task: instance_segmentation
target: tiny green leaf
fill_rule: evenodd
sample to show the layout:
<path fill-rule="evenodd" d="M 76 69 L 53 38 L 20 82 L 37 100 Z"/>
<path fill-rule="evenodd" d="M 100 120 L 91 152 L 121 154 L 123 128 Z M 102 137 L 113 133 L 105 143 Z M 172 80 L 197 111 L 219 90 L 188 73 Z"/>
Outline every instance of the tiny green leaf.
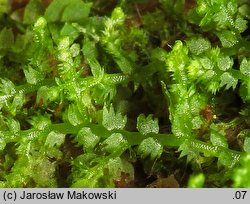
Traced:
<path fill-rule="evenodd" d="M 250 152 L 250 137 L 246 137 L 248 138 L 245 138 L 243 148 L 245 152 Z"/>
<path fill-rule="evenodd" d="M 233 60 L 228 56 L 221 56 L 223 57 L 219 57 L 218 60 L 217 64 L 220 70 L 225 71 L 231 68 L 233 64 Z"/>
<path fill-rule="evenodd" d="M 125 19 L 125 15 L 122 9 L 123 8 L 118 7 L 114 9 L 111 16 L 111 19 L 117 21 L 123 21 Z"/>
<path fill-rule="evenodd" d="M 229 48 L 237 44 L 238 42 L 238 40 L 235 33 L 231 31 L 224 31 L 222 32 L 217 34 L 221 42 L 223 47 Z"/>
<path fill-rule="evenodd" d="M 190 38 L 192 39 L 187 41 L 187 45 L 191 52 L 192 53 L 196 55 L 198 55 L 202 53 L 211 48 L 211 44 L 210 43 L 207 39 L 199 37 L 200 38 Z"/>
<path fill-rule="evenodd" d="M 161 144 L 155 139 L 151 137 L 144 139 L 141 143 L 138 148 L 138 154 L 141 155 L 142 158 L 146 158 L 149 155 L 152 160 L 160 157 L 163 151 L 163 148 Z"/>
<path fill-rule="evenodd" d="M 84 117 L 78 109 L 78 107 L 74 104 L 70 104 L 67 112 L 67 118 L 71 124 L 75 126 L 80 124 L 84 122 L 86 118 Z"/>
<path fill-rule="evenodd" d="M 43 79 L 43 77 L 42 73 L 41 73 L 38 71 L 34 69 L 29 66 L 25 69 L 24 70 L 25 77 L 28 83 L 32 84 L 36 84 Z"/>
<path fill-rule="evenodd" d="M 109 160 L 107 165 L 109 170 L 109 174 L 111 174 L 114 180 L 115 179 L 120 179 L 122 173 L 127 173 L 129 178 L 125 179 L 128 180 L 133 180 L 134 178 L 134 169 L 131 163 L 130 163 L 126 160 L 119 157 L 116 157 Z"/>
<path fill-rule="evenodd" d="M 191 147 L 191 143 L 187 138 L 180 146 L 178 150 L 180 152 L 181 150 L 180 158 L 186 156 L 187 156 L 187 162 L 189 162 L 193 159 L 197 158 L 197 157 L 199 154 L 200 153 Z"/>
<path fill-rule="evenodd" d="M 87 61 L 91 68 L 91 71 L 93 75 L 96 79 L 97 80 L 103 79 L 102 78 L 104 75 L 104 71 L 103 69 L 95 58 L 88 58 Z"/>
<path fill-rule="evenodd" d="M 66 22 L 60 32 L 60 35 L 63 36 L 70 36 L 71 39 L 76 39 L 79 35 L 79 31 L 72 25 L 73 23 Z"/>
<path fill-rule="evenodd" d="M 1 153 L 4 149 L 6 145 L 6 143 L 4 138 L 4 134 L 0 131 L 0 151 Z"/>
<path fill-rule="evenodd" d="M 127 121 L 127 117 L 126 116 L 122 116 L 121 113 L 115 113 L 113 106 L 111 105 L 110 109 L 108 110 L 105 106 L 103 110 L 103 119 L 102 123 L 104 127 L 108 130 L 119 129 L 123 129 L 125 126 Z"/>
<path fill-rule="evenodd" d="M 20 130 L 20 123 L 12 118 L 8 118 L 7 120 L 7 124 L 11 132 L 14 134 L 18 133 Z"/>
<path fill-rule="evenodd" d="M 48 86 L 42 86 L 38 89 L 37 94 L 36 101 L 39 105 L 39 103 L 43 103 L 45 104 L 49 101 L 55 101 L 59 96 L 59 88 L 55 86 L 46 87 Z"/>
<path fill-rule="evenodd" d="M 84 3 L 83 1 L 79 0 L 71 0 L 69 4 L 66 7 L 63 12 L 61 21 L 78 21 L 83 19 L 89 16 L 90 10 L 92 6 L 92 3 Z"/>
<path fill-rule="evenodd" d="M 45 142 L 45 146 L 46 145 L 50 147 L 55 147 L 53 146 L 60 147 L 64 142 L 65 138 L 65 134 L 64 134 L 57 132 L 53 131 L 49 133 Z"/>
<path fill-rule="evenodd" d="M 80 52 L 80 45 L 76 43 L 75 43 L 71 45 L 70 50 L 71 56 L 74 57 L 78 56 Z"/>
<path fill-rule="evenodd" d="M 129 146 L 127 140 L 126 141 L 122 135 L 123 134 L 118 133 L 114 133 L 103 142 L 104 148 L 102 149 L 112 154 L 120 154 L 124 152 Z"/>
<path fill-rule="evenodd" d="M 149 133 L 158 133 L 159 131 L 158 120 L 156 119 L 153 120 L 152 115 L 148 115 L 146 118 L 145 115 L 142 114 L 138 116 L 137 121 L 137 128 L 141 134 L 145 135 Z"/>
<path fill-rule="evenodd" d="M 30 124 L 35 128 L 39 130 L 43 130 L 50 125 L 51 125 L 51 123 L 50 116 L 47 114 L 43 115 L 41 115 L 33 116 L 29 121 Z"/>
<path fill-rule="evenodd" d="M 234 166 L 234 162 L 232 157 L 229 152 L 225 151 L 222 151 L 219 156 L 218 160 L 218 164 L 219 166 L 221 165 L 226 167 L 231 168 Z"/>
<path fill-rule="evenodd" d="M 100 137 L 92 133 L 91 129 L 87 127 L 83 127 L 78 133 L 75 139 L 73 140 L 76 141 L 79 145 L 83 145 L 84 149 L 86 149 L 87 152 L 91 151 L 97 144 L 100 140 Z"/>
<path fill-rule="evenodd" d="M 213 145 L 215 145 L 225 147 L 227 148 L 228 147 L 227 138 L 226 140 L 225 136 L 213 129 L 211 130 L 210 139 Z"/>
<path fill-rule="evenodd" d="M 248 26 L 247 25 L 247 21 L 240 17 L 237 17 L 236 21 L 235 22 L 235 26 L 236 28 L 240 33 L 245 31 L 246 30 Z"/>
<path fill-rule="evenodd" d="M 204 122 L 205 121 L 201 118 L 203 117 L 197 116 L 192 119 L 193 129 L 200 129 L 202 126 Z"/>
<path fill-rule="evenodd" d="M 37 186 L 47 188 L 45 187 L 50 187 L 52 188 L 57 186 L 57 182 L 55 178 L 56 168 L 56 166 L 54 162 L 51 161 L 50 162 L 48 158 L 39 158 L 39 159 L 34 161 L 32 167 L 31 175 L 33 179 L 37 184 Z"/>
<path fill-rule="evenodd" d="M 231 86 L 234 90 L 235 89 L 238 82 L 239 81 L 230 74 L 231 73 L 226 72 L 222 74 L 220 78 L 220 79 L 221 80 L 220 87 L 222 87 L 225 85 L 227 86 L 224 88 L 229 89 Z"/>
<path fill-rule="evenodd" d="M 250 77 L 250 60 L 248 60 L 245 58 L 244 58 L 241 63 L 240 66 L 240 70 L 241 72 L 249 77 Z"/>

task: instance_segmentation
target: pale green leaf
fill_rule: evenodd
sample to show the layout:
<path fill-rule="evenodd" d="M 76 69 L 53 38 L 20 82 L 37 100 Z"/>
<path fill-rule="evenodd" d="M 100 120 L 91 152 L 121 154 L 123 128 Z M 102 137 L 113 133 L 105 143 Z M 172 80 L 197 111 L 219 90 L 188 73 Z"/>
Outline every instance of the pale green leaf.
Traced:
<path fill-rule="evenodd" d="M 10 98 L 16 93 L 16 89 L 14 84 L 9 80 L 0 78 L 0 103 L 5 102 Z"/>
<path fill-rule="evenodd" d="M 248 60 L 245 58 L 244 58 L 241 63 L 240 66 L 240 70 L 241 72 L 249 77 L 250 77 L 250 60 Z"/>
<path fill-rule="evenodd" d="M 53 146 L 60 147 L 64 142 L 65 138 L 65 134 L 64 134 L 57 132 L 53 131 L 49 133 L 46 139 L 45 144 L 46 145 L 50 147 L 55 147 Z"/>
<path fill-rule="evenodd" d="M 210 135 L 210 139 L 213 145 L 220 146 L 227 148 L 228 148 L 228 145 L 226 137 L 220 133 L 213 129 L 212 128 Z"/>
<path fill-rule="evenodd" d="M 25 77 L 28 83 L 31 84 L 36 84 L 43 79 L 43 74 L 29 66 L 25 69 L 24 70 Z"/>
<path fill-rule="evenodd" d="M 100 137 L 92 133 L 91 129 L 87 127 L 83 127 L 78 133 L 75 139 L 73 140 L 76 141 L 79 145 L 83 145 L 84 149 L 88 152 L 93 150 L 93 149 L 97 144 L 100 140 Z"/>
<path fill-rule="evenodd" d="M 97 55 L 97 51 L 95 46 L 95 42 L 90 40 L 88 37 L 86 37 L 83 42 L 83 45 L 82 49 L 85 59 L 95 59 Z"/>
<path fill-rule="evenodd" d="M 221 166 L 221 165 L 226 167 L 231 168 L 234 166 L 234 162 L 232 157 L 230 153 L 226 151 L 222 151 L 219 156 L 218 161 L 218 165 Z"/>
<path fill-rule="evenodd" d="M 84 122 L 86 118 L 85 119 L 84 115 L 82 115 L 78 108 L 75 104 L 70 104 L 68 108 L 67 114 L 67 118 L 70 123 L 75 126 L 80 124 Z"/>
<path fill-rule="evenodd" d="M 190 50 L 190 52 L 196 55 L 198 55 L 202 53 L 211 48 L 211 44 L 210 43 L 207 39 L 200 37 L 196 38 L 192 38 L 192 39 L 187 41 L 187 45 Z"/>
<path fill-rule="evenodd" d="M 212 60 L 211 62 L 211 58 L 210 60 L 209 58 L 205 56 L 206 57 L 199 58 L 199 61 L 204 68 L 204 69 L 211 70 L 213 67 L 214 66 Z"/>
<path fill-rule="evenodd" d="M 156 119 L 153 120 L 152 115 L 148 115 L 146 118 L 145 115 L 142 114 L 138 116 L 137 121 L 137 128 L 141 134 L 145 135 L 149 133 L 158 133 L 159 131 L 158 120 Z"/>
<path fill-rule="evenodd" d="M 31 170 L 32 168 L 32 172 L 30 172 L 32 178 L 38 187 L 43 188 L 41 187 L 46 188 L 46 187 L 55 188 L 57 185 L 57 181 L 55 177 L 56 171 L 56 164 L 48 159 L 48 158 L 43 157 L 41 158 L 35 159 L 32 163 Z"/>
<path fill-rule="evenodd" d="M 237 44 L 238 42 L 238 40 L 236 34 L 234 32 L 226 30 L 227 31 L 224 31 L 220 33 L 217 34 L 221 42 L 223 47 L 229 48 Z"/>
<path fill-rule="evenodd" d="M 103 111 L 103 118 L 102 125 L 108 130 L 119 129 L 123 129 L 125 126 L 127 122 L 127 118 L 126 116 L 122 116 L 121 113 L 115 113 L 113 106 L 111 105 L 110 109 L 108 110 L 105 105 Z"/>
<path fill-rule="evenodd" d="M 129 146 L 129 145 L 127 141 L 122 135 L 123 134 L 118 133 L 114 133 L 106 139 L 102 144 L 104 145 L 103 150 L 107 151 L 107 152 L 115 154 L 120 154 L 124 152 Z"/>
<path fill-rule="evenodd" d="M 17 111 L 21 111 L 20 110 L 24 104 L 26 100 L 25 97 L 25 95 L 21 92 L 17 92 L 19 93 L 16 93 L 12 101 L 12 102 L 9 107 L 9 111 L 12 115 L 16 115 Z"/>
<path fill-rule="evenodd" d="M 35 128 L 39 130 L 43 130 L 50 125 L 51 125 L 52 121 L 51 123 L 50 116 L 47 114 L 43 114 L 45 115 L 41 115 L 33 116 L 29 121 L 29 123 Z"/>
<path fill-rule="evenodd" d="M 235 22 L 235 26 L 236 28 L 240 33 L 245 31 L 246 30 L 248 26 L 247 25 L 247 21 L 240 17 L 237 17 L 236 21 Z"/>
<path fill-rule="evenodd" d="M 250 137 L 246 137 L 244 141 L 244 143 L 243 148 L 245 152 L 250 152 Z"/>
<path fill-rule="evenodd" d="M 128 180 L 132 181 L 134 178 L 134 170 L 133 165 L 126 160 L 119 157 L 114 157 L 116 158 L 112 158 L 109 160 L 107 165 L 109 170 L 109 174 L 112 175 L 111 179 L 116 180 L 117 180 L 121 178 L 121 174 L 125 174 L 124 173 L 128 174 L 128 178 L 126 180 L 130 179 Z"/>
<path fill-rule="evenodd" d="M 218 58 L 217 65 L 218 66 L 220 70 L 225 71 L 231 68 L 233 64 L 233 59 L 232 59 L 228 56 L 222 56 Z"/>
<path fill-rule="evenodd" d="M 204 121 L 201 116 L 197 116 L 192 119 L 193 129 L 200 129 L 202 126 L 204 122 Z"/>
<path fill-rule="evenodd" d="M 114 9 L 112 13 L 111 18 L 112 20 L 116 21 L 120 22 L 118 21 L 123 21 L 125 19 L 125 15 L 122 9 L 123 8 L 118 7 Z"/>
<path fill-rule="evenodd" d="M 71 0 L 69 4 L 66 7 L 63 12 L 61 21 L 78 21 L 83 19 L 89 16 L 90 10 L 92 6 L 92 3 L 84 3 L 83 1 L 79 0 Z"/>
<path fill-rule="evenodd" d="M 222 87 L 225 85 L 227 86 L 224 88 L 228 89 L 232 87 L 234 89 L 235 89 L 238 82 L 239 81 L 230 74 L 231 73 L 226 72 L 222 74 L 220 78 L 221 81 L 220 86 L 221 87 Z"/>
<path fill-rule="evenodd" d="M 100 65 L 98 61 L 94 58 L 88 58 L 87 61 L 91 68 L 91 71 L 93 75 L 96 79 L 97 80 L 101 80 L 103 78 L 104 74 L 104 70 Z"/>
<path fill-rule="evenodd" d="M 36 101 L 38 104 L 41 103 L 47 104 L 48 101 L 55 101 L 59 96 L 59 87 L 55 86 L 49 86 L 51 87 L 44 86 L 42 86 L 38 89 L 37 94 Z"/>
<path fill-rule="evenodd" d="M 6 142 L 4 137 L 5 137 L 3 133 L 0 131 L 0 153 L 1 151 L 1 154 L 4 149 L 6 145 Z"/>
<path fill-rule="evenodd" d="M 199 156 L 199 152 L 196 150 L 191 146 L 191 142 L 187 139 L 179 146 L 178 151 L 179 152 L 181 152 L 180 157 L 180 158 L 186 156 L 187 156 L 187 162 L 189 162 L 193 159 L 197 158 Z"/>
<path fill-rule="evenodd" d="M 8 118 L 7 120 L 7 124 L 9 128 L 10 131 L 15 134 L 19 132 L 20 130 L 20 123 L 16 120 L 12 118 Z"/>
<path fill-rule="evenodd" d="M 138 154 L 141 155 L 142 158 L 147 158 L 149 155 L 152 160 L 160 157 L 163 151 L 163 148 L 161 144 L 155 139 L 151 137 L 144 139 L 141 143 L 138 148 Z"/>
<path fill-rule="evenodd" d="M 80 53 L 80 45 L 77 43 L 73 43 L 75 44 L 71 45 L 70 50 L 71 56 L 74 57 L 78 56 Z"/>
<path fill-rule="evenodd" d="M 118 65 L 120 70 L 125 74 L 131 74 L 133 69 L 132 65 L 129 59 L 125 56 L 125 52 L 119 47 L 118 47 L 112 42 L 107 42 L 106 44 L 106 48 L 109 53 L 113 56 L 114 60 L 117 64 Z"/>

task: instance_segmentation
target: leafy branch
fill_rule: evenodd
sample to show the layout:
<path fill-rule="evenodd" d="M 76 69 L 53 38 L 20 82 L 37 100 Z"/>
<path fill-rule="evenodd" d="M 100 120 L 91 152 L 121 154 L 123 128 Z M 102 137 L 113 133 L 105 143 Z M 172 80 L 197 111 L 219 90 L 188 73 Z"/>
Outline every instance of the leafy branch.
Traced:
<path fill-rule="evenodd" d="M 0 187 L 90 187 L 153 186 L 147 183 L 148 178 L 157 180 L 169 176 L 181 182 L 190 178 L 188 183 L 180 183 L 180 186 L 199 187 L 228 186 L 229 181 L 233 181 L 232 187 L 250 187 L 244 179 L 249 171 L 248 153 L 250 148 L 249 135 L 250 65 L 248 24 L 250 13 L 250 6 L 248 2 L 235 0 L 175 1 L 164 0 L 158 1 L 136 1 L 133 5 L 126 1 L 107 3 L 102 0 L 95 1 L 69 0 L 52 0 L 49 5 L 40 0 L 31 0 L 24 6 L 22 15 L 4 1 L 0 1 Z M 146 176 L 139 179 L 138 174 Z"/>

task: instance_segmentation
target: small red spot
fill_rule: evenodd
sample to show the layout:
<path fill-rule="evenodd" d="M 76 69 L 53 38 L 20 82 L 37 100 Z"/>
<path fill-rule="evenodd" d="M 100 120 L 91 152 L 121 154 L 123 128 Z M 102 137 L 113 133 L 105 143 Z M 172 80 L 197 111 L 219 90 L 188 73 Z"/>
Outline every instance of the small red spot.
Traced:
<path fill-rule="evenodd" d="M 202 110 L 200 114 L 208 121 L 211 122 L 213 119 L 213 110 L 211 106 L 212 105 L 206 105 L 204 109 Z"/>

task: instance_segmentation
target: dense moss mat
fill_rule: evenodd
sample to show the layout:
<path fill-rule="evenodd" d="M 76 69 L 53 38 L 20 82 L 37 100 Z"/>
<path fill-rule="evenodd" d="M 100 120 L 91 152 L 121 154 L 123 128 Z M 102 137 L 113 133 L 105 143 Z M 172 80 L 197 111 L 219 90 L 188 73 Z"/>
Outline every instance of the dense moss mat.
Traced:
<path fill-rule="evenodd" d="M 175 0 L 32 0 L 16 1 L 0 0 L 0 187 L 249 187 L 250 165 L 249 153 L 250 149 L 250 51 L 249 33 L 250 5 L 248 0 L 199 0 L 195 1 Z"/>

